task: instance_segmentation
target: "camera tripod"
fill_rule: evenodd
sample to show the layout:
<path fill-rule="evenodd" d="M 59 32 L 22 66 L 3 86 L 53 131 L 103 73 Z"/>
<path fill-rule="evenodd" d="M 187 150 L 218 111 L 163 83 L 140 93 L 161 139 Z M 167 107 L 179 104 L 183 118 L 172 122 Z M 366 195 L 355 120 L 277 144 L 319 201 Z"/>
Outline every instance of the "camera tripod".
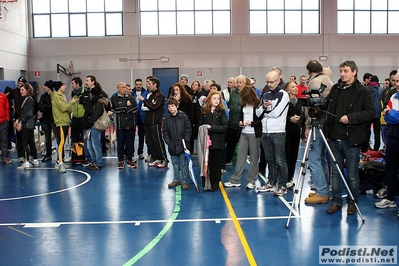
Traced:
<path fill-rule="evenodd" d="M 318 130 L 323 141 L 327 148 L 329 156 L 330 156 L 331 160 L 336 168 L 344 184 L 348 191 L 350 198 L 354 200 L 354 196 L 351 191 L 337 162 L 329 145 L 322 131 L 319 127 L 319 125 L 316 118 L 311 115 L 312 118 L 311 123 L 311 127 L 309 131 L 308 139 L 301 164 L 301 167 L 299 172 L 298 179 L 296 185 L 294 189 L 294 195 L 288 218 L 286 225 L 288 229 L 294 206 L 296 203 L 296 199 L 299 193 L 299 203 L 301 198 L 299 187 L 303 189 L 304 178 L 306 174 L 306 164 L 308 160 L 311 143 L 316 141 L 316 130 Z M 359 208 L 356 202 L 354 201 L 354 204 L 361 219 L 364 224 L 365 220 L 361 213 Z M 298 208 L 300 207 L 298 203 Z"/>

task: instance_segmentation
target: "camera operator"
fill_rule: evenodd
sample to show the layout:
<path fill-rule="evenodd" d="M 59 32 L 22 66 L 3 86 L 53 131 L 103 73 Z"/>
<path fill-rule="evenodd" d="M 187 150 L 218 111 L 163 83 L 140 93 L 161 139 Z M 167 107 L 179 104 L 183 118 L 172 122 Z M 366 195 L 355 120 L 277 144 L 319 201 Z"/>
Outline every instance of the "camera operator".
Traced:
<path fill-rule="evenodd" d="M 370 90 L 361 84 L 361 82 L 357 79 L 358 69 L 355 62 L 350 60 L 342 62 L 339 67 L 341 79 L 332 88 L 330 94 L 327 96 L 328 112 L 333 115 L 328 115 L 325 123 L 324 130 L 326 138 L 329 138 L 329 145 L 336 160 L 342 172 L 344 168 L 344 162 L 346 159 L 347 179 L 348 186 L 353 196 L 353 199 L 348 195 L 346 200 L 348 204 L 347 214 L 351 215 L 356 214 L 357 210 L 354 203 L 358 201 L 359 193 L 359 171 L 358 167 L 360 150 L 360 146 L 368 140 L 363 124 L 373 119 L 375 112 Z M 333 196 L 332 203 L 327 210 L 328 214 L 336 213 L 342 209 L 342 197 L 343 181 L 336 167 L 332 167 L 332 188 Z"/>
<path fill-rule="evenodd" d="M 310 142 L 311 148 L 308 154 L 309 166 L 311 173 L 311 179 L 316 193 L 310 193 L 308 197 L 305 199 L 305 203 L 310 204 L 327 203 L 329 202 L 328 187 L 328 183 L 329 175 L 327 161 L 327 150 L 319 131 L 316 127 L 314 131 L 316 138 L 309 136 L 309 130 L 312 125 L 310 124 L 312 116 L 317 119 L 317 123 L 322 130 L 326 119 L 326 114 L 316 109 L 318 107 L 310 107 L 307 111 L 308 116 L 306 123 L 306 130 L 305 135 Z M 323 92 L 319 95 L 310 95 L 307 97 L 318 97 L 325 98 L 329 93 L 333 85 L 332 81 L 328 77 L 323 74 L 323 67 L 317 60 L 310 60 L 306 67 L 309 76 L 308 81 L 308 92 L 317 91 L 321 88 L 323 83 L 326 86 Z M 310 114 L 310 116 L 308 112 L 314 112 Z"/>

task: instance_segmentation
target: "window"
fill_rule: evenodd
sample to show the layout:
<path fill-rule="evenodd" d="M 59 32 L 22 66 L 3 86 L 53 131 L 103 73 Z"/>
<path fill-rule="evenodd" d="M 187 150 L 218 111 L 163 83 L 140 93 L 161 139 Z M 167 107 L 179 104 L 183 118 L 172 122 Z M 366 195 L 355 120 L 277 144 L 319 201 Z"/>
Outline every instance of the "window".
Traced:
<path fill-rule="evenodd" d="M 210 34 L 231 34 L 231 7 L 230 0 L 144 0 L 140 0 L 140 31 L 141 35 L 177 35 Z"/>
<path fill-rule="evenodd" d="M 121 36 L 123 32 L 122 0 L 32 0 L 32 12 L 33 34 L 33 38 L 48 37 L 71 37 L 106 36 Z"/>
<path fill-rule="evenodd" d="M 388 34 L 399 33 L 399 29 L 397 26 L 399 23 L 399 0 L 337 0 L 337 32 L 340 34 Z"/>
<path fill-rule="evenodd" d="M 320 34 L 320 13 L 319 0 L 249 0 L 250 24 L 250 34 Z"/>

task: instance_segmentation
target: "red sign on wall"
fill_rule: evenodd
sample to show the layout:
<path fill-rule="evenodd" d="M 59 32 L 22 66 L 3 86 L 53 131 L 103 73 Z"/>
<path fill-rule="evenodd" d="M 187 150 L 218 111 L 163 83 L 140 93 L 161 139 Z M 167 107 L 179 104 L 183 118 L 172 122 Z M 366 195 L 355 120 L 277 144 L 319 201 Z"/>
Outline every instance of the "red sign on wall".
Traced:
<path fill-rule="evenodd" d="M 202 77 L 202 71 L 197 71 L 197 77 Z"/>
<path fill-rule="evenodd" d="M 34 77 L 39 78 L 40 76 L 40 71 L 34 71 Z"/>

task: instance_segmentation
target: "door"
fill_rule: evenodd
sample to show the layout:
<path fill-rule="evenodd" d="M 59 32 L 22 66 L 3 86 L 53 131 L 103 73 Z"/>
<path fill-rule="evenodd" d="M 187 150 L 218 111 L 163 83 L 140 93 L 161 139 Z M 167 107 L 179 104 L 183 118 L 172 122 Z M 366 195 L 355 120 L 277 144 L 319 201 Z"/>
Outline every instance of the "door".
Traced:
<path fill-rule="evenodd" d="M 160 89 L 162 93 L 163 93 L 165 97 L 164 112 L 164 117 L 166 116 L 168 111 L 166 102 L 169 95 L 168 95 L 170 87 L 175 83 L 179 81 L 179 68 L 153 68 L 153 75 L 160 79 Z"/>

